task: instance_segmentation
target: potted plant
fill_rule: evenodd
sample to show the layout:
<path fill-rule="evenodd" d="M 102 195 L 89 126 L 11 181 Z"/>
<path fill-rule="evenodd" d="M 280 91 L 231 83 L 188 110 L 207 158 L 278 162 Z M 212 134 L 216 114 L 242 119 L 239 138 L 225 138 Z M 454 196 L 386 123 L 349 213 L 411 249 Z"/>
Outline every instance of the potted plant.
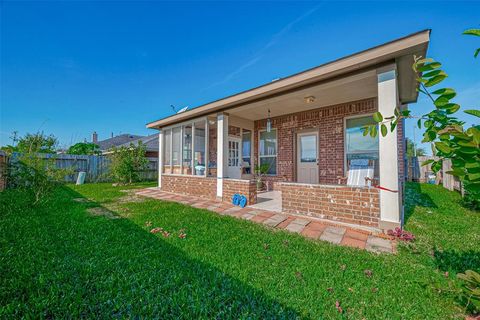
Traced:
<path fill-rule="evenodd" d="M 263 186 L 263 182 L 262 178 L 266 176 L 267 175 L 270 168 L 271 167 L 267 164 L 263 164 L 261 165 L 256 165 L 254 170 L 256 182 L 257 191 L 258 191 L 262 190 Z"/>

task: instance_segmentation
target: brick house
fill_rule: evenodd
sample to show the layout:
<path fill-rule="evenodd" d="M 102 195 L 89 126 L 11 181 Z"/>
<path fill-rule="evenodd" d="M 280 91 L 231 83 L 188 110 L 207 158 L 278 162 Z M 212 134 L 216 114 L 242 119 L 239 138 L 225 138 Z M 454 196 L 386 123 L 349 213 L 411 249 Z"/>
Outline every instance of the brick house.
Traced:
<path fill-rule="evenodd" d="M 363 136 L 361 127 L 373 123 L 372 114 L 379 110 L 385 117 L 393 114 L 395 108 L 403 109 L 418 99 L 416 76 L 411 67 L 415 56 L 425 56 L 429 42 L 430 30 L 425 30 L 246 91 L 149 123 L 147 127 L 159 130 L 159 170 L 158 187 L 165 191 L 231 202 L 232 194 L 239 193 L 247 196 L 249 205 L 255 205 L 260 194 L 257 190 L 253 169 L 258 164 L 268 167 L 268 175 L 264 178 L 266 187 L 278 193 L 282 212 L 377 229 L 387 229 L 403 224 L 403 195 L 405 142 L 403 122 L 399 124 L 393 133 L 375 138 Z M 352 184 L 350 178 L 358 163 L 368 163 L 372 180 L 365 179 L 363 183 Z"/>

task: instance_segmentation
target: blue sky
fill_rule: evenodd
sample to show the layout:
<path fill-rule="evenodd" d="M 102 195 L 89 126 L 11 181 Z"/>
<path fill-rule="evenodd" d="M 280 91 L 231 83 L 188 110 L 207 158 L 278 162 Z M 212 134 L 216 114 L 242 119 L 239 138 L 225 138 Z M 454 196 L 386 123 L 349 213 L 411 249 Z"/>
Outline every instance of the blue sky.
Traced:
<path fill-rule="evenodd" d="M 21 135 L 39 130 L 56 135 L 64 146 L 89 138 L 95 129 L 101 139 L 120 133 L 150 134 L 154 132 L 144 128 L 146 123 L 171 114 L 170 105 L 193 107 L 329 61 L 427 28 L 433 28 L 429 55 L 442 62 L 450 78 L 444 83 L 460 92 L 457 101 L 465 107 L 480 107 L 480 59 L 473 59 L 474 49 L 480 45 L 478 39 L 460 35 L 465 28 L 480 27 L 480 2 L 188 2 L 81 2 L 4 2 L 0 4 L 1 15 L 0 100 L 0 146 L 11 142 L 9 135 L 16 129 Z M 431 107 L 425 97 L 410 108 L 417 114 Z M 407 126 L 407 136 L 413 136 L 413 122 Z"/>

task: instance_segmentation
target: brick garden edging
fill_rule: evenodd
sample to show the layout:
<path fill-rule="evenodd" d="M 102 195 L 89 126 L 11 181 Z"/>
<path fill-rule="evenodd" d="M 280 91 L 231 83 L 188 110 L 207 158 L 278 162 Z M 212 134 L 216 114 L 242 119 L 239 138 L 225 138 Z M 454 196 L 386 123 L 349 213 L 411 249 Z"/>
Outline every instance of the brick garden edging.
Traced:
<path fill-rule="evenodd" d="M 384 235 L 377 234 L 364 230 L 360 230 L 331 223 L 325 223 L 308 218 L 256 209 L 250 207 L 240 208 L 226 202 L 212 200 L 196 197 L 170 193 L 161 190 L 157 188 L 146 188 L 136 192 L 137 195 L 148 197 L 165 201 L 171 201 L 189 205 L 196 208 L 205 209 L 224 215 L 249 220 L 275 229 L 284 230 L 300 234 L 310 239 L 326 241 L 335 244 L 357 248 L 379 253 L 384 252 L 391 253 L 395 253 L 395 242 Z"/>

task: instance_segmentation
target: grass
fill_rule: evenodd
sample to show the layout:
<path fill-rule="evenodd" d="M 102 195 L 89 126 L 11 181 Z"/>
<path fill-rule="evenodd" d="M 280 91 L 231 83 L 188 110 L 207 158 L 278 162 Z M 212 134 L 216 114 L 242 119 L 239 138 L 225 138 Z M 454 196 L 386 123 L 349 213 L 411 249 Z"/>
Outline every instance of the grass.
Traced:
<path fill-rule="evenodd" d="M 436 186 L 408 184 L 406 229 L 418 236 L 414 245 L 401 246 L 397 255 L 377 255 L 364 251 L 305 239 L 297 235 L 265 228 L 259 225 L 174 203 L 133 197 L 120 190 L 146 186 L 114 187 L 109 183 L 66 187 L 57 191 L 48 205 L 32 209 L 17 191 L 4 191 L 0 197 L 0 316 L 4 318 L 128 318 L 145 317 L 185 319 L 200 318 L 236 318 L 377 319 L 432 319 L 463 318 L 464 309 L 457 302 L 459 283 L 454 274 L 468 268 L 480 269 L 480 214 L 461 208 L 459 196 Z M 102 207 L 121 217 L 117 219 L 93 215 L 87 210 L 93 207 Z M 152 227 L 161 227 L 171 233 L 169 237 L 148 232 Z M 178 237 L 183 228 L 187 235 L 184 240 Z M 87 198 L 91 202 L 76 202 L 75 198 Z M 365 274 L 365 269 L 373 272 L 371 278 Z M 334 306 L 338 300 L 342 313 Z M 145 226 L 149 220 L 153 226 Z"/>

